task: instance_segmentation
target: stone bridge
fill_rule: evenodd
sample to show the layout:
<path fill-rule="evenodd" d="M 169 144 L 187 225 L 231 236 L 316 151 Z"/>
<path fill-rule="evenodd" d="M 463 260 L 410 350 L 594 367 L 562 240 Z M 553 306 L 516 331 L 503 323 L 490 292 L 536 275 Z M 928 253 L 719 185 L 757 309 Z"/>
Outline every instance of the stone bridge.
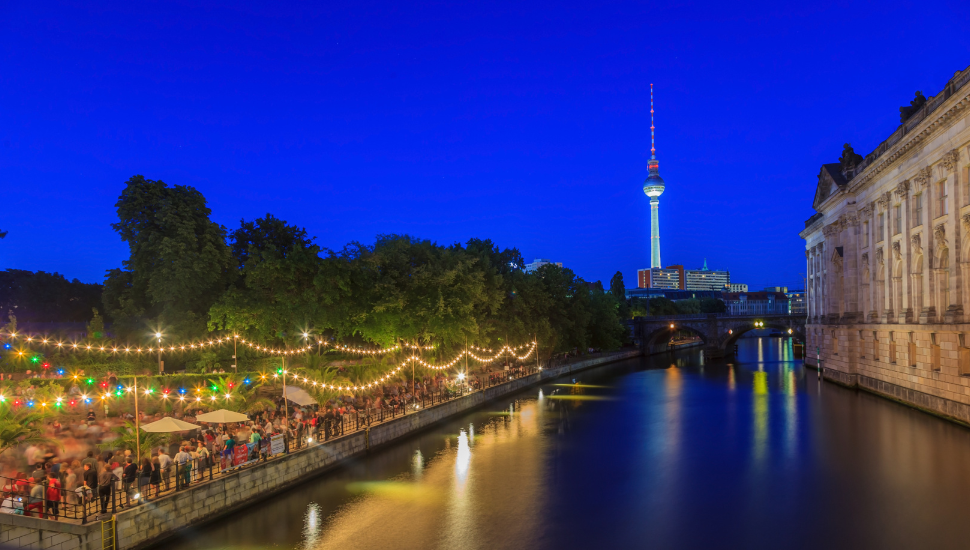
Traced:
<path fill-rule="evenodd" d="M 642 351 L 647 354 L 667 351 L 670 338 L 678 331 L 687 331 L 700 337 L 703 342 L 706 357 L 721 357 L 733 353 L 736 340 L 746 332 L 761 328 L 778 330 L 800 342 L 805 342 L 805 331 L 806 317 L 802 315 L 775 314 L 763 315 L 733 315 L 725 313 L 715 314 L 692 314 L 649 317 L 637 317 L 631 323 L 631 330 Z M 763 322 L 763 326 L 755 325 Z"/>

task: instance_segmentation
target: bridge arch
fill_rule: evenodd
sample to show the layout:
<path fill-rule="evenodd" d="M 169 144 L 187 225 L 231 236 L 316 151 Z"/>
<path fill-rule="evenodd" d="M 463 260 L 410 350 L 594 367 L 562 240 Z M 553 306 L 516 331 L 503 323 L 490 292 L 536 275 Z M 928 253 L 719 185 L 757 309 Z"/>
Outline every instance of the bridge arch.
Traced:
<path fill-rule="evenodd" d="M 721 343 L 721 349 L 727 350 L 733 348 L 739 338 L 750 331 L 765 329 L 773 329 L 781 331 L 783 335 L 790 336 L 795 340 L 805 344 L 806 340 L 803 328 L 797 325 L 787 324 L 781 320 L 769 318 L 763 321 L 763 326 L 755 327 L 753 321 L 742 323 L 733 323 L 725 329 L 728 333 Z"/>
<path fill-rule="evenodd" d="M 671 337 L 678 332 L 688 332 L 699 337 L 706 347 L 709 339 L 704 330 L 693 326 L 672 321 L 671 323 L 666 323 L 652 327 L 645 327 L 644 331 L 641 335 L 641 346 L 650 353 L 660 353 L 668 350 Z"/>

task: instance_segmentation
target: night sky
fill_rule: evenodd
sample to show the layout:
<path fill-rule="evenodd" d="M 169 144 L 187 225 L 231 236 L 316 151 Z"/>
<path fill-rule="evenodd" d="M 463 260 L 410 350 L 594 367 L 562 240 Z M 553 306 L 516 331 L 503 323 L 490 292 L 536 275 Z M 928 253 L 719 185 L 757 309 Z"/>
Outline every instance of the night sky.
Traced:
<path fill-rule="evenodd" d="M 649 205 L 642 188 L 649 152 L 649 83 L 655 83 L 659 170 L 667 185 L 660 207 L 662 263 L 730 269 L 733 282 L 801 287 L 805 263 L 799 232 L 808 218 L 820 164 L 837 161 L 846 141 L 864 156 L 898 126 L 898 107 L 908 103 L 917 89 L 934 96 L 954 73 L 970 65 L 966 2 L 790 3 L 671 2 L 625 3 L 456 2 L 403 6 L 401 2 L 353 2 L 239 7 L 236 3 L 0 2 L 0 187 L 2 194 L 0 268 L 44 270 L 95 283 L 127 257 L 127 247 L 110 227 L 123 182 L 134 174 L 195 187 L 208 198 L 214 220 L 231 228 L 268 212 L 307 229 L 321 246 L 338 249 L 351 240 L 372 243 L 378 233 L 405 233 L 447 244 L 479 236 L 520 250 L 527 261 L 539 257 L 561 262 L 588 280 L 608 280 L 617 269 L 635 287 L 637 269 L 649 266 Z"/>

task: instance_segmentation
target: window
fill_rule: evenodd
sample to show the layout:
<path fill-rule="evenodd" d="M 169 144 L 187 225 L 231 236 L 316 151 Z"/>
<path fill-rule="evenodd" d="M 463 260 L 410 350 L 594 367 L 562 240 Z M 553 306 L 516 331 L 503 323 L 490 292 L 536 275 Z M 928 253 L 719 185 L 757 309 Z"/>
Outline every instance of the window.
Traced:
<path fill-rule="evenodd" d="M 880 213 L 878 217 L 878 233 L 877 237 L 876 242 L 881 242 L 884 240 L 885 226 L 885 214 Z"/>
<path fill-rule="evenodd" d="M 894 235 L 902 233 L 902 226 L 901 205 L 897 204 L 894 209 Z"/>
<path fill-rule="evenodd" d="M 870 243 L 869 228 L 869 222 L 863 222 L 863 247 L 868 247 Z"/>
<path fill-rule="evenodd" d="M 948 213 L 947 206 L 946 181 L 944 180 L 937 183 L 937 209 L 936 216 L 938 217 L 946 215 Z"/>
<path fill-rule="evenodd" d="M 914 196 L 914 217 L 912 223 L 912 227 L 917 227 L 922 225 L 922 195 L 921 193 Z"/>

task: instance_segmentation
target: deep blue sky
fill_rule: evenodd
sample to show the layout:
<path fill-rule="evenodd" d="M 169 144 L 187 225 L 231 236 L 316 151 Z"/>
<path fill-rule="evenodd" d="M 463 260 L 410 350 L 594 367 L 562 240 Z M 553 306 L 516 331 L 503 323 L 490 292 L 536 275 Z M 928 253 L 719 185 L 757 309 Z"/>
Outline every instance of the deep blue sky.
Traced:
<path fill-rule="evenodd" d="M 668 188 L 660 201 L 663 263 L 730 269 L 734 283 L 800 285 L 804 270 L 803 245 L 797 235 L 809 215 L 819 166 L 837 160 L 846 141 L 865 155 L 896 128 L 899 108 L 918 90 L 935 95 L 955 71 L 970 65 L 965 2 L 753 4 L 674 2 L 624 3 L 455 2 L 405 6 L 399 2 L 347 2 L 320 7 L 199 3 L 0 2 L 0 228 L 11 232 L 0 244 L 0 267 L 55 271 L 93 283 L 127 257 L 127 248 L 110 228 L 123 182 L 133 174 L 196 187 L 207 197 L 215 220 L 231 228 L 268 212 L 307 229 L 324 247 L 339 248 L 352 239 L 370 243 L 378 233 L 406 233 L 446 243 L 480 237 L 520 249 L 527 261 L 539 256 L 560 261 L 588 280 L 608 280 L 617 269 L 633 287 L 637 268 L 649 266 L 648 201 L 641 189 L 649 153 L 649 82 L 656 85 L 658 159 Z"/>

